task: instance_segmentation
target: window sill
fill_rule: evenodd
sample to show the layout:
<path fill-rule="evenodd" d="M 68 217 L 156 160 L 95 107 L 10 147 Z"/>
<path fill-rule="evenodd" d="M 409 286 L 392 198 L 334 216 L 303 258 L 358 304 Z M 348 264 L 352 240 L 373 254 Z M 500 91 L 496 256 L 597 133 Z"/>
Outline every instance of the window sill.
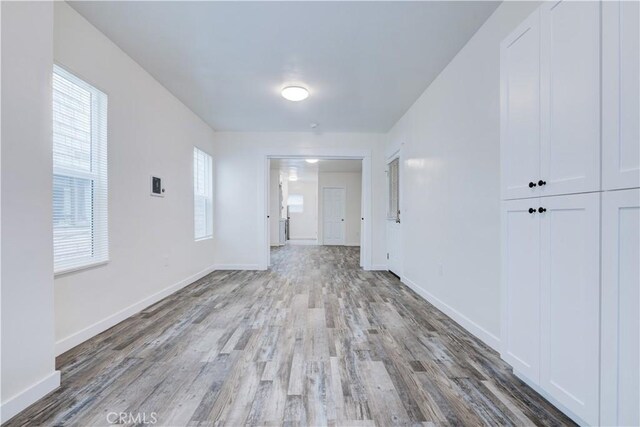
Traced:
<path fill-rule="evenodd" d="M 213 235 L 209 236 L 208 236 L 197 238 L 193 241 L 197 242 L 209 240 L 211 240 L 213 239 Z"/>
<path fill-rule="evenodd" d="M 57 271 L 54 272 L 54 278 L 56 278 L 84 270 L 90 269 L 108 264 L 110 261 L 108 258 L 107 260 L 89 263 L 81 266 L 73 267 L 68 268 Z"/>

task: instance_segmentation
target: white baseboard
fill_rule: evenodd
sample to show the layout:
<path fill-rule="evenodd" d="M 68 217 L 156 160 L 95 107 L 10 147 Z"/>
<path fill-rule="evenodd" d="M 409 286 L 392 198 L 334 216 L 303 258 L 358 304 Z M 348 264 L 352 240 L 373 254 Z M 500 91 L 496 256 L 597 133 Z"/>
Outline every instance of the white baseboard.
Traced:
<path fill-rule="evenodd" d="M 218 271 L 223 270 L 265 270 L 265 266 L 258 264 L 216 264 L 214 269 Z"/>
<path fill-rule="evenodd" d="M 432 304 L 465 329 L 497 352 L 500 352 L 500 338 L 491 333 L 463 314 L 450 306 L 427 291 L 405 276 L 400 280 L 405 284 L 423 298 Z"/>
<path fill-rule="evenodd" d="M 370 270 L 373 271 L 387 271 L 388 269 L 387 265 L 383 264 L 375 264 L 371 266 Z"/>
<path fill-rule="evenodd" d="M 56 356 L 61 354 L 115 325 L 179 290 L 212 272 L 216 270 L 216 266 L 211 266 L 181 281 L 147 297 L 142 300 L 119 311 L 83 329 L 60 340 L 55 343 L 55 352 Z"/>
<path fill-rule="evenodd" d="M 0 423 L 3 424 L 23 410 L 60 386 L 60 371 L 53 371 L 53 372 L 28 388 L 4 401 L 0 406 Z"/>

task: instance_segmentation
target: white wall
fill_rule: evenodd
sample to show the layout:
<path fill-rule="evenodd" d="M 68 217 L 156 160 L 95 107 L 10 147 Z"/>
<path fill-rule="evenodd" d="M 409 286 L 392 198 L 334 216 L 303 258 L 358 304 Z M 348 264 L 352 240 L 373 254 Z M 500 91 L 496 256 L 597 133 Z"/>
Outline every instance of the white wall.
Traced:
<path fill-rule="evenodd" d="M 340 187 L 345 188 L 346 196 L 345 236 L 345 245 L 352 246 L 360 246 L 361 222 L 362 176 L 361 172 L 340 173 L 328 172 L 320 172 L 318 182 L 319 206 L 318 210 L 320 219 L 318 223 L 318 234 L 320 242 L 322 244 L 323 232 L 323 220 L 322 216 L 323 210 L 323 187 Z"/>
<path fill-rule="evenodd" d="M 403 274 L 405 281 L 489 344 L 497 347 L 500 325 L 500 284 L 499 101 L 499 42 L 536 7 L 538 3 L 504 2 L 493 14 L 394 127 L 388 136 L 387 153 L 391 154 L 402 143 L 403 170 L 401 211 L 402 225 Z"/>
<path fill-rule="evenodd" d="M 2 229 L 1 242 L 2 265 L 1 280 L 1 407 L 2 423 L 59 385 L 59 374 L 54 367 L 54 329 L 52 229 L 52 143 L 51 134 L 52 126 L 51 93 L 53 2 L 1 2 L 2 97 L 1 166 Z"/>
<path fill-rule="evenodd" d="M 109 215 L 110 261 L 107 265 L 57 277 L 55 281 L 55 332 L 58 350 L 64 350 L 86 339 L 194 280 L 213 267 L 214 240 L 194 241 L 193 214 L 193 186 L 192 163 L 194 145 L 213 154 L 214 132 L 120 49 L 64 2 L 55 2 L 54 58 L 56 62 L 108 94 Z M 164 198 L 150 197 L 150 177 L 152 173 L 163 178 L 166 190 Z"/>
<path fill-rule="evenodd" d="M 290 207 L 289 211 L 290 223 L 290 240 L 316 240 L 318 236 L 318 188 L 317 171 L 315 174 L 308 175 L 316 175 L 307 179 L 294 181 L 289 181 L 288 192 L 289 196 L 296 195 L 301 195 L 303 198 L 303 205 L 302 212 L 294 212 Z"/>
<path fill-rule="evenodd" d="M 291 154 L 315 156 L 333 151 L 358 150 L 370 150 L 372 154 L 372 185 L 374 189 L 385 188 L 384 157 L 383 151 L 384 135 L 378 134 L 345 133 L 341 134 L 287 133 L 275 132 L 271 133 L 216 132 L 216 171 L 216 207 L 215 226 L 216 264 L 221 268 L 261 268 L 266 250 L 263 246 L 263 235 L 266 222 L 262 212 L 257 208 L 263 203 L 265 179 L 265 156 L 269 153 L 281 155 Z M 382 269 L 386 265 L 384 223 L 386 194 L 374 190 L 372 197 L 372 267 Z"/>

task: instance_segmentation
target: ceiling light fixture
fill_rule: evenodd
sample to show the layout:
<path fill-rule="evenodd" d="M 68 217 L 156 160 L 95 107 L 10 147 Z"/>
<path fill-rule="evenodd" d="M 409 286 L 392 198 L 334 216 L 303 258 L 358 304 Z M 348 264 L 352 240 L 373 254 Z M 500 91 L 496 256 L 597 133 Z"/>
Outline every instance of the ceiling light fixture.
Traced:
<path fill-rule="evenodd" d="M 289 181 L 297 181 L 298 179 L 298 177 L 294 175 L 288 177 Z"/>
<path fill-rule="evenodd" d="M 309 97 L 309 92 L 306 88 L 298 86 L 289 86 L 282 89 L 281 93 L 284 98 L 290 101 L 295 101 L 293 102 L 301 101 Z"/>
<path fill-rule="evenodd" d="M 318 159 L 306 159 L 306 161 L 307 163 L 314 164 L 318 162 L 320 160 Z"/>

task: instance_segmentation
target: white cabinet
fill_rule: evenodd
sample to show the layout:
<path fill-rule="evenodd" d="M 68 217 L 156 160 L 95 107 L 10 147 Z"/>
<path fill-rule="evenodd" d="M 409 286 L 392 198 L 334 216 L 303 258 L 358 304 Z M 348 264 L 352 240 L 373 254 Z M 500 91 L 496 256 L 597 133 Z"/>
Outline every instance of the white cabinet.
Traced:
<path fill-rule="evenodd" d="M 640 22 L 640 3 L 636 1 L 579 2 L 566 0 L 545 2 L 501 43 L 501 152 L 502 184 L 502 289 L 501 356 L 530 384 L 573 419 L 589 425 L 640 425 Z"/>
<path fill-rule="evenodd" d="M 600 193 L 592 193 L 541 198 L 540 205 L 543 211 L 540 215 L 540 253 L 541 336 L 540 386 L 557 401 L 590 425 L 598 425 L 599 385 L 599 337 L 600 273 L 599 267 L 600 253 L 599 231 L 600 211 Z"/>
<path fill-rule="evenodd" d="M 546 2 L 501 43 L 501 132 L 502 199 L 511 199 L 596 191 L 600 189 L 600 2 L 585 2 L 562 1 Z"/>
<path fill-rule="evenodd" d="M 599 378 L 599 319 L 600 283 L 599 274 L 600 244 L 599 239 L 600 193 L 590 193 L 504 201 L 502 211 L 502 344 L 501 355 L 517 372 L 542 389 L 549 397 L 583 421 L 592 424 L 598 424 Z"/>
<path fill-rule="evenodd" d="M 501 156 L 502 172 L 503 198 L 510 199 L 536 196 L 537 190 L 532 184 L 539 179 L 540 171 L 540 14 L 537 10 L 519 26 L 501 45 L 501 126 L 502 148 Z"/>
<path fill-rule="evenodd" d="M 503 238 L 502 251 L 502 298 L 503 302 L 502 321 L 502 357 L 520 373 L 536 383 L 539 379 L 540 333 L 540 219 L 536 209 L 539 207 L 538 198 L 533 199 L 515 200 L 503 202 L 502 213 L 502 234 Z"/>
<path fill-rule="evenodd" d="M 603 19 L 602 26 L 603 59 L 602 64 L 602 124 L 603 158 L 602 169 L 603 189 L 607 190 L 640 187 L 640 22 L 640 3 L 636 1 L 626 1 L 622 2 L 604 2 L 602 6 Z"/>
<path fill-rule="evenodd" d="M 640 189 L 607 192 L 603 194 L 602 213 L 602 322 L 601 425 L 640 425 L 640 262 Z"/>
<path fill-rule="evenodd" d="M 566 1 L 546 2 L 541 5 L 541 163 L 540 178 L 545 184 L 539 187 L 539 195 L 565 194 L 600 190 L 600 2 L 578 2 Z"/>

